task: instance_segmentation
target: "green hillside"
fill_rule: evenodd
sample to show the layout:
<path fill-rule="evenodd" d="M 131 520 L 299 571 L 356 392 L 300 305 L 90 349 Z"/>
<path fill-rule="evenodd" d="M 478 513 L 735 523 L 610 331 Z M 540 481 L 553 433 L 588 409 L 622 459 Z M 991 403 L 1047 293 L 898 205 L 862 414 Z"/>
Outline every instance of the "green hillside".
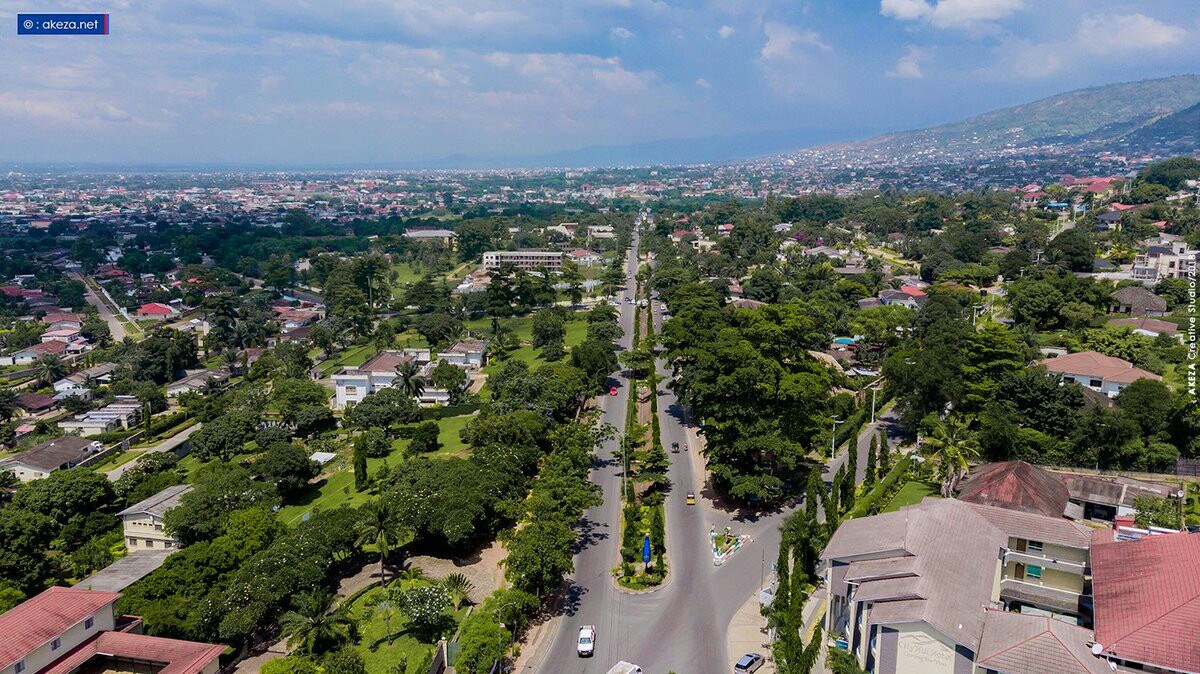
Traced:
<path fill-rule="evenodd" d="M 1181 75 L 1166 78 L 1109 85 L 1077 90 L 1012 107 L 925 129 L 889 134 L 849 145 L 854 147 L 876 151 L 915 152 L 926 148 L 942 152 L 1000 149 L 1004 147 L 1051 143 L 1102 142 L 1119 139 L 1200 102 L 1200 75 Z"/>

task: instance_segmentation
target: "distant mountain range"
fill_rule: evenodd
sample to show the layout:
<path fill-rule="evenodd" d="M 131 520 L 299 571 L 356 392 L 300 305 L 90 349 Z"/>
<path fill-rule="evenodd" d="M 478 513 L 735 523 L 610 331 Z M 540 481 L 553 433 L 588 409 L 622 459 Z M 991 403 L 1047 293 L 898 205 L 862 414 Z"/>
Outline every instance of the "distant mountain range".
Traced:
<path fill-rule="evenodd" d="M 1022 149 L 1064 150 L 1068 149 L 1148 151 L 1156 148 L 1188 153 L 1200 147 L 1200 75 L 1180 75 L 1164 78 L 1086 88 L 928 128 L 887 134 L 861 141 L 824 146 L 817 151 L 840 151 L 866 159 L 883 160 L 902 157 L 935 160 L 977 156 Z"/>

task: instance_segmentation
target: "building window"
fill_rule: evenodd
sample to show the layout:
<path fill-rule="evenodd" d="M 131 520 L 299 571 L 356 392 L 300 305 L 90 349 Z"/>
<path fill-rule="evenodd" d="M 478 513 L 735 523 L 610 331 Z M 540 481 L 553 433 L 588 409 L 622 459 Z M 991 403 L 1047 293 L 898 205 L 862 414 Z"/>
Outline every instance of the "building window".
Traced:
<path fill-rule="evenodd" d="M 13 670 L 15 674 L 20 674 L 26 671 L 26 665 L 24 660 L 16 662 L 14 666 L 14 670 Z"/>
<path fill-rule="evenodd" d="M 1102 380 L 1098 379 L 1090 379 L 1089 386 L 1098 388 L 1102 386 Z"/>
<path fill-rule="evenodd" d="M 345 391 L 347 395 L 357 395 L 357 386 L 346 386 Z"/>
<path fill-rule="evenodd" d="M 51 642 L 51 651 L 57 651 L 61 646 L 61 639 L 56 637 Z"/>
<path fill-rule="evenodd" d="M 1042 575 L 1042 567 L 1030 565 L 1027 565 L 1025 571 L 1026 578 L 1041 579 Z"/>
<path fill-rule="evenodd" d="M 154 546 L 154 541 L 150 539 L 146 539 L 148 540 L 145 540 L 145 547 L 148 548 L 153 548 Z"/>
<path fill-rule="evenodd" d="M 1043 552 L 1043 542 L 1031 540 L 1027 542 L 1027 550 L 1034 552 Z"/>
<path fill-rule="evenodd" d="M 84 622 L 84 626 L 85 630 L 90 630 L 94 625 L 94 617 L 87 617 Z"/>

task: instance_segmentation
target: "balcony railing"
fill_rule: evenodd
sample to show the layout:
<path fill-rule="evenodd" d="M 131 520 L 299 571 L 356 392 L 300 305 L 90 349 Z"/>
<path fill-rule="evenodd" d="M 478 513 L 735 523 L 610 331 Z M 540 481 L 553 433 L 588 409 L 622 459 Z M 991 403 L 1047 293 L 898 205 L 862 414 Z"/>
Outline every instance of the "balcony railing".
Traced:
<path fill-rule="evenodd" d="M 1003 579 L 1001 582 L 1000 597 L 1007 601 L 1017 601 L 1027 604 L 1051 610 L 1074 614 L 1081 614 L 1085 612 L 1085 607 L 1090 605 L 1091 598 L 1076 592 L 1040 585 L 1014 579 Z"/>
<path fill-rule="evenodd" d="M 1041 552 L 1028 550 L 1023 552 L 1010 549 L 1005 551 L 1005 562 L 1013 562 L 1066 572 L 1078 575 L 1085 575 L 1088 569 L 1086 563 L 1072 560 L 1067 560 L 1050 557 Z"/>

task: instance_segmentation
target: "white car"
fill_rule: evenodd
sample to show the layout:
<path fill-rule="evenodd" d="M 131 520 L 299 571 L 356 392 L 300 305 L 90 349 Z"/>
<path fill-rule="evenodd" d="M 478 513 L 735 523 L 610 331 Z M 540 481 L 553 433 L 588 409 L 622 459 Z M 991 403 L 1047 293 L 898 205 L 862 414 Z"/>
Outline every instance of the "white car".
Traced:
<path fill-rule="evenodd" d="M 588 657 L 593 655 L 596 635 L 595 627 L 590 625 L 580 627 L 577 645 L 577 652 L 580 657 Z"/>

